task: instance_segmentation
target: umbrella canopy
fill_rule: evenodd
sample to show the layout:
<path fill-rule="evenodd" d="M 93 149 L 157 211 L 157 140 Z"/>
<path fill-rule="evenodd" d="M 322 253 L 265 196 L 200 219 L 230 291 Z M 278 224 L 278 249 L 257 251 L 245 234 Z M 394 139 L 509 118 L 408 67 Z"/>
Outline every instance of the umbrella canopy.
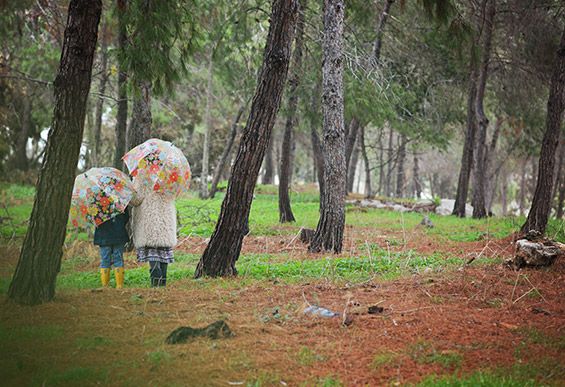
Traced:
<path fill-rule="evenodd" d="M 181 150 L 169 142 L 157 139 L 150 139 L 132 149 L 123 156 L 123 160 L 132 176 L 140 181 L 142 185 L 147 186 L 155 191 L 176 196 L 188 190 L 190 185 L 191 170 L 188 162 Z"/>
<path fill-rule="evenodd" d="M 101 168 L 93 168 L 77 176 L 75 180 L 72 197 L 70 213 L 71 217 L 71 222 L 75 227 L 93 224 L 97 226 L 117 215 L 123 212 L 134 195 L 135 191 L 129 177 L 123 172 L 114 168 L 108 167 Z"/>

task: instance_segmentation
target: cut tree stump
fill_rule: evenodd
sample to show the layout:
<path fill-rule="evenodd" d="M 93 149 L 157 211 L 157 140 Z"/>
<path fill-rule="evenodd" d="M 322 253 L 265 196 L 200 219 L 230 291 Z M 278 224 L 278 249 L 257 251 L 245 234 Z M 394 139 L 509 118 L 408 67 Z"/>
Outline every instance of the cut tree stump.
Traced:
<path fill-rule="evenodd" d="M 505 261 L 507 265 L 515 269 L 519 269 L 523 267 L 543 267 L 552 265 L 559 256 L 565 256 L 565 245 L 555 241 L 545 238 L 538 232 L 531 231 L 526 234 L 525 238 L 516 241 L 516 251 L 515 256 Z"/>

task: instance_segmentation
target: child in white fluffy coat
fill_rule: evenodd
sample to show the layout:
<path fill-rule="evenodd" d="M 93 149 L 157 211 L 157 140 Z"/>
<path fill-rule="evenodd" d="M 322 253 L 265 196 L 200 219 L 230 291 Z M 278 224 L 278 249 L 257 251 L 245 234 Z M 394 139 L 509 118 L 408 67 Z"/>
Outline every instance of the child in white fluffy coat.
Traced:
<path fill-rule="evenodd" d="M 159 286 L 164 287 L 166 282 L 168 264 L 174 262 L 174 248 L 177 243 L 177 223 L 175 201 L 174 197 L 157 192 L 145 187 L 137 187 L 137 191 L 140 198 L 140 204 L 132 210 L 133 240 L 139 262 L 149 262 L 151 286 L 155 287 Z"/>

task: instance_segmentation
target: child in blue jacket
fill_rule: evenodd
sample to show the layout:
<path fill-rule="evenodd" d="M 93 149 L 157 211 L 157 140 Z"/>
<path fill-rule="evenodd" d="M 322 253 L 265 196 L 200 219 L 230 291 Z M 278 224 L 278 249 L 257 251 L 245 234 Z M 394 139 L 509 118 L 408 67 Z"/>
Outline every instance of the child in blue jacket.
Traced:
<path fill-rule="evenodd" d="M 129 219 L 128 210 L 103 223 L 95 229 L 94 238 L 94 244 L 99 246 L 101 258 L 100 265 L 100 273 L 102 286 L 108 286 L 110 278 L 110 270 L 113 263 L 116 284 L 116 288 L 121 289 L 124 283 L 124 268 L 123 257 L 124 245 L 129 241 L 129 237 L 126 226 Z"/>

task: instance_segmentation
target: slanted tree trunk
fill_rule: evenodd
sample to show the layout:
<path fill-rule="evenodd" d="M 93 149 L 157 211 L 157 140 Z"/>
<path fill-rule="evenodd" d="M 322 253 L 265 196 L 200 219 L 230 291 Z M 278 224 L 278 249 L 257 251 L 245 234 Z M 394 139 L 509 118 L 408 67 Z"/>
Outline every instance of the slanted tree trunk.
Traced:
<path fill-rule="evenodd" d="M 134 94 L 134 99 L 130 124 L 127 137 L 127 148 L 130 149 L 142 143 L 151 137 L 151 127 L 152 123 L 150 89 L 151 90 L 150 82 L 143 82 L 138 85 L 138 88 Z"/>
<path fill-rule="evenodd" d="M 246 126 L 228 184 L 227 192 L 223 201 L 218 221 L 210 240 L 196 268 L 195 277 L 207 276 L 233 276 L 237 274 L 235 264 L 240 254 L 243 238 L 249 232 L 248 219 L 255 185 L 279 107 L 287 74 L 298 6 L 296 0 L 275 0 L 272 5 L 271 22 L 265 48 L 262 67 Z"/>
<path fill-rule="evenodd" d="M 228 137 L 227 142 L 215 168 L 210 190 L 209 194 L 209 198 L 214 198 L 215 194 L 217 191 L 217 186 L 219 182 L 231 153 L 234 142 L 237 134 L 239 122 L 242 115 L 245 109 L 246 105 L 245 103 L 240 106 L 240 108 L 232 124 Z"/>
<path fill-rule="evenodd" d="M 22 246 L 19 259 L 8 293 L 9 298 L 19 303 L 31 305 L 47 302 L 53 299 L 55 292 L 56 277 L 60 269 L 63 243 L 65 238 L 72 191 L 83 134 L 86 104 L 91 81 L 92 66 L 102 5 L 101 0 L 71 0 L 69 6 L 60 64 L 54 83 L 54 108 L 53 119 L 37 187 L 37 191 L 27 233 Z"/>
<path fill-rule="evenodd" d="M 274 176 L 274 162 L 273 157 L 274 149 L 274 136 L 271 136 L 266 152 L 264 163 L 264 167 L 265 171 L 262 180 L 262 184 L 273 184 Z"/>
<path fill-rule="evenodd" d="M 407 140 L 406 135 L 402 134 L 400 137 L 400 143 L 398 153 L 397 174 L 396 197 L 401 198 L 404 194 L 404 175 L 405 177 L 404 165 L 406 157 L 406 146 Z"/>
<path fill-rule="evenodd" d="M 100 147 L 101 137 L 102 119 L 104 100 L 104 96 L 108 77 L 107 68 L 107 55 L 108 51 L 107 46 L 107 26 L 105 21 L 102 26 L 100 45 L 100 77 L 98 91 L 100 95 L 98 97 L 96 101 L 94 131 L 94 144 L 91 155 L 91 163 L 95 166 L 100 166 Z"/>
<path fill-rule="evenodd" d="M 371 198 L 373 194 L 371 186 L 371 170 L 367 153 L 366 149 L 365 136 L 365 125 L 360 130 L 359 137 L 359 141 L 365 168 L 364 167 L 365 173 L 365 198 Z"/>
<path fill-rule="evenodd" d="M 553 191 L 553 178 L 555 162 L 555 153 L 559 138 L 565 105 L 564 95 L 565 85 L 565 28 L 564 28 L 558 50 L 551 80 L 549 97 L 547 106 L 546 129 L 543 140 L 540 155 L 538 171 L 538 177 L 531 208 L 526 221 L 520 231 L 527 232 L 533 230 L 544 233 L 547 225 L 552 201 L 551 195 Z"/>
<path fill-rule="evenodd" d="M 343 85 L 343 44 L 344 0 L 324 0 L 324 28 L 322 69 L 323 81 L 323 96 L 322 101 L 323 117 L 324 184 L 326 188 L 321 198 L 320 209 L 320 217 L 315 234 L 309 247 L 309 252 L 332 251 L 338 254 L 342 249 L 344 228 L 345 224 L 345 199 L 346 179 L 345 156 Z"/>
<path fill-rule="evenodd" d="M 116 134 L 116 145 L 114 157 L 114 167 L 118 169 L 123 170 L 125 166 L 121 159 L 126 152 L 127 119 L 128 113 L 128 100 L 126 67 L 123 58 L 118 57 L 118 95 L 115 134 Z M 118 30 L 118 50 L 123 53 L 127 45 L 127 33 L 125 16 L 127 5 L 127 0 L 117 0 Z"/>
<path fill-rule="evenodd" d="M 475 111 L 476 107 L 475 103 L 477 95 L 477 78 L 478 74 L 477 65 L 474 52 L 477 46 L 474 41 L 471 48 L 471 57 L 469 79 L 468 84 L 467 117 L 464 142 L 460 170 L 457 187 L 456 196 L 452 215 L 462 218 L 466 216 L 466 205 L 469 187 L 469 182 L 473 165 L 474 155 L 474 145 L 477 128 L 476 115 Z"/>
<path fill-rule="evenodd" d="M 290 192 L 294 154 L 294 128 L 297 124 L 298 117 L 296 113 L 298 104 L 298 94 L 297 89 L 300 82 L 300 78 L 302 71 L 302 57 L 303 45 L 304 23 L 304 12 L 306 8 L 306 0 L 302 0 L 302 4 L 299 7 L 299 15 L 296 29 L 295 46 L 292 57 L 291 74 L 288 81 L 288 110 L 281 151 L 279 182 L 278 192 L 279 216 L 279 223 L 294 222 L 295 218 L 292 211 L 290 200 Z"/>
<path fill-rule="evenodd" d="M 202 165 L 202 169 L 200 183 L 199 197 L 203 199 L 208 198 L 208 186 L 210 142 L 211 122 L 211 105 L 213 81 L 213 51 L 211 50 L 209 54 L 208 63 L 207 75 L 206 104 L 204 117 L 205 125 L 203 146 Z"/>
<path fill-rule="evenodd" d="M 353 146 L 353 149 L 351 153 L 351 158 L 349 162 L 347 180 L 347 192 L 353 192 L 354 190 L 353 188 L 359 159 L 360 145 L 360 135 L 362 128 L 358 132 L 357 140 Z"/>
<path fill-rule="evenodd" d="M 484 34 L 483 46 L 481 48 L 481 61 L 479 69 L 477 91 L 475 103 L 475 109 L 477 128 L 475 147 L 475 160 L 473 176 L 473 196 L 472 200 L 473 210 L 473 218 L 482 218 L 487 216 L 485 198 L 486 178 L 487 180 L 486 158 L 487 152 L 485 148 L 486 144 L 487 130 L 489 121 L 484 112 L 483 103 L 488 72 L 488 67 L 492 42 L 492 35 L 494 27 L 494 18 L 496 10 L 496 5 L 495 0 L 487 0 L 487 4 L 485 9 Z"/>
<path fill-rule="evenodd" d="M 415 152 L 413 156 L 413 185 L 414 187 L 413 194 L 415 194 L 416 198 L 419 199 L 421 198 L 422 190 L 422 185 L 420 180 L 419 167 L 419 158 L 417 153 Z"/>

